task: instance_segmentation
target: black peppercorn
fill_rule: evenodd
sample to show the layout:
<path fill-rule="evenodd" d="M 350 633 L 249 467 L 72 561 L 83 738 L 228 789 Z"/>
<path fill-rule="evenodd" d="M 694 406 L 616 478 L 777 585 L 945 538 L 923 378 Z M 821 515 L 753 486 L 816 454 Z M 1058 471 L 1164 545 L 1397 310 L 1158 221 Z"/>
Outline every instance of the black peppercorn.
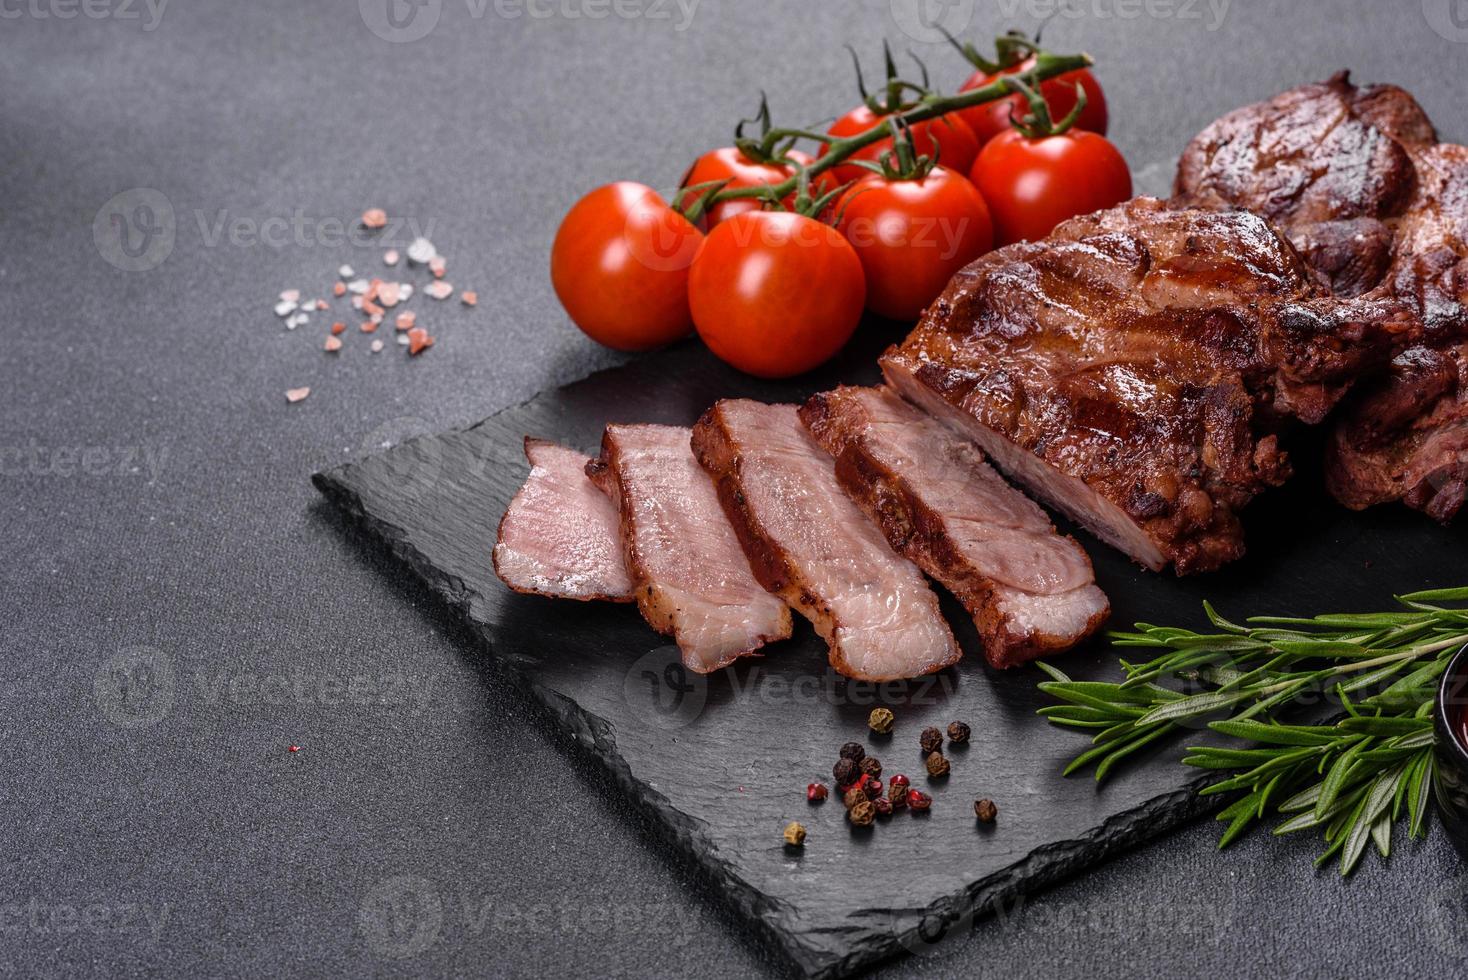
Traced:
<path fill-rule="evenodd" d="M 969 741 L 971 734 L 970 726 L 960 721 L 955 721 L 948 726 L 947 732 L 950 742 L 957 743 L 965 743 Z"/>
<path fill-rule="evenodd" d="M 844 787 L 856 781 L 860 775 L 857 763 L 848 758 L 842 758 L 833 766 L 833 777 L 837 787 Z"/>
<path fill-rule="evenodd" d="M 862 772 L 874 778 L 880 777 L 883 768 L 880 760 L 873 756 L 866 756 L 859 762 L 859 767 Z"/>
<path fill-rule="evenodd" d="M 921 749 L 924 755 L 937 751 L 943 744 L 943 734 L 935 727 L 927 727 L 922 730 L 919 741 Z"/>
<path fill-rule="evenodd" d="M 856 742 L 847 742 L 841 748 L 839 754 L 842 759 L 850 759 L 856 763 L 860 763 L 863 759 L 865 755 L 865 751 L 862 745 Z"/>
<path fill-rule="evenodd" d="M 998 812 L 997 807 L 990 799 L 979 799 L 975 801 L 974 807 L 976 818 L 981 822 L 987 824 L 994 822 Z"/>
<path fill-rule="evenodd" d="M 848 818 L 853 825 L 861 827 L 870 826 L 876 817 L 876 808 L 870 800 L 864 800 L 848 811 Z"/>
<path fill-rule="evenodd" d="M 935 751 L 929 755 L 926 761 L 926 766 L 929 776 L 934 778 L 948 776 L 950 769 L 950 763 L 941 753 Z"/>

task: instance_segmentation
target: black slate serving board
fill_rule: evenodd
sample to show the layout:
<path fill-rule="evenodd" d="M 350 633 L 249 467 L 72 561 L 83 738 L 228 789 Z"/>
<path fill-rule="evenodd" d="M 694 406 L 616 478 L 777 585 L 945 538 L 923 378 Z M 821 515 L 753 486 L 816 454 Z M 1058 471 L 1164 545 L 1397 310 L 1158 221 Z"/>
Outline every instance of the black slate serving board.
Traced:
<path fill-rule="evenodd" d="M 489 554 L 499 517 L 527 472 L 520 445 L 526 433 L 594 452 L 607 421 L 690 424 L 720 396 L 794 401 L 839 382 L 876 381 L 875 355 L 899 333 L 892 325 L 868 324 L 836 363 L 793 382 L 762 382 L 737 374 L 692 342 L 545 393 L 465 429 L 416 438 L 374 456 L 314 476 L 316 487 L 382 541 L 477 629 L 490 649 L 570 733 L 586 744 L 664 827 L 671 845 L 700 863 L 735 907 L 809 976 L 840 976 L 902 951 L 927 954 L 971 920 L 1205 811 L 1196 773 L 1178 764 L 1178 745 L 1164 743 L 1101 788 L 1088 775 L 1062 779 L 1059 771 L 1085 744 L 1085 737 L 1038 719 L 1037 668 L 997 673 L 984 666 L 970 622 L 946 594 L 943 607 L 969 657 L 936 677 L 884 686 L 848 682 L 829 671 L 823 644 L 803 622 L 792 640 L 707 679 L 682 671 L 675 648 L 645 625 L 633 607 L 565 602 L 513 594 L 494 577 Z M 1148 573 L 1081 533 L 1114 608 L 1113 620 L 1202 625 L 1201 600 L 1208 597 L 1227 615 L 1363 610 L 1381 607 L 1393 593 L 1466 582 L 1464 529 L 1445 530 L 1400 507 L 1353 515 L 1328 500 L 1312 462 L 1319 445 L 1304 433 L 1295 446 L 1300 473 L 1290 485 L 1256 502 L 1246 517 L 1251 555 L 1220 573 L 1184 580 Z M 928 816 L 900 813 L 868 830 L 850 829 L 839 800 L 807 805 L 803 789 L 812 779 L 826 781 L 841 742 L 861 739 L 891 773 L 904 772 L 935 798 Z M 972 724 L 973 744 L 951 750 L 953 773 L 940 783 L 927 779 L 917 746 L 919 729 L 959 719 Z M 1115 677 L 1115 656 L 1098 641 L 1057 661 L 1075 678 Z M 890 739 L 873 738 L 864 721 L 878 703 L 893 708 L 899 723 Z M 977 826 L 971 803 L 979 795 L 994 798 L 1001 811 L 997 826 Z M 790 819 L 803 821 L 810 833 L 803 850 L 784 847 L 780 831 Z"/>

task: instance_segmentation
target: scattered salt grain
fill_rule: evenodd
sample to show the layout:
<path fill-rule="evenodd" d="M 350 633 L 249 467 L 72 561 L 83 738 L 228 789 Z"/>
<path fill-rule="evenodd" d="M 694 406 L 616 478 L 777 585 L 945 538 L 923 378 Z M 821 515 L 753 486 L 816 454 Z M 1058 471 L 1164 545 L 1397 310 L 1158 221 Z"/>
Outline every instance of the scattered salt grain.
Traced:
<path fill-rule="evenodd" d="M 332 324 L 330 330 L 333 335 L 340 335 L 345 331 L 346 327 L 345 323 L 339 321 Z"/>
<path fill-rule="evenodd" d="M 453 287 L 450 283 L 440 280 L 428 284 L 425 288 L 425 292 L 432 298 L 436 300 L 445 300 L 453 294 Z"/>
<path fill-rule="evenodd" d="M 333 287 L 333 295 L 336 297 L 340 297 L 346 294 L 346 285 L 342 282 L 336 282 Z"/>
<path fill-rule="evenodd" d="M 381 208 L 371 208 L 364 212 L 361 218 L 361 222 L 364 227 L 371 229 L 379 229 L 385 226 L 387 222 L 387 215 Z"/>
<path fill-rule="evenodd" d="M 429 269 L 436 278 L 441 278 L 445 275 L 446 269 L 446 262 L 442 256 L 435 255 L 429 262 Z"/>
<path fill-rule="evenodd" d="M 464 290 L 461 294 L 461 301 L 465 306 L 474 307 L 477 303 L 477 293 L 472 290 Z"/>
<path fill-rule="evenodd" d="M 315 304 L 317 311 L 325 311 L 329 308 L 329 304 L 324 299 L 318 299 Z"/>
<path fill-rule="evenodd" d="M 400 301 L 405 302 L 411 298 L 414 293 L 414 287 L 409 283 L 398 283 Z"/>
<path fill-rule="evenodd" d="M 378 292 L 378 301 L 384 307 L 389 309 L 397 305 L 400 299 L 400 286 L 395 282 L 389 282 L 382 285 Z"/>
<path fill-rule="evenodd" d="M 380 339 L 376 339 L 371 342 L 370 349 L 372 353 L 377 353 L 382 351 L 384 347 L 384 342 Z"/>
<path fill-rule="evenodd" d="M 399 333 L 396 338 L 396 341 L 399 345 L 406 346 L 410 343 L 409 339 L 406 333 Z"/>
<path fill-rule="evenodd" d="M 308 387 L 300 387 L 287 390 L 286 395 L 288 403 L 296 403 L 305 399 L 310 393 L 311 389 Z"/>
<path fill-rule="evenodd" d="M 282 299 L 275 305 L 274 310 L 275 314 L 279 317 L 286 317 L 293 313 L 297 310 L 298 305 L 295 301 Z"/>
<path fill-rule="evenodd" d="M 349 265 L 343 264 L 338 271 L 339 277 L 344 280 L 351 280 L 355 275 L 353 268 Z"/>
<path fill-rule="evenodd" d="M 435 344 L 433 339 L 423 328 L 415 327 L 407 332 L 406 336 L 409 343 L 409 354 L 414 357 Z"/>
<path fill-rule="evenodd" d="M 353 293 L 359 295 L 365 294 L 368 290 L 370 285 L 367 279 L 361 278 L 351 280 L 346 287 Z"/>
<path fill-rule="evenodd" d="M 419 236 L 407 247 L 407 256 L 410 264 L 421 265 L 431 262 L 437 255 L 436 249 L 432 242 L 425 238 Z"/>
<path fill-rule="evenodd" d="M 416 322 L 416 314 L 411 311 L 407 311 L 398 315 L 395 320 L 395 325 L 398 330 L 406 330 L 412 328 Z"/>
<path fill-rule="evenodd" d="M 401 257 L 399 252 L 395 249 L 389 249 L 384 254 L 384 263 L 389 266 L 396 266 L 399 262 Z"/>
<path fill-rule="evenodd" d="M 333 335 L 327 337 L 324 346 L 325 352 L 337 352 L 341 350 L 342 346 L 342 340 L 337 336 Z"/>
<path fill-rule="evenodd" d="M 283 290 L 279 295 L 279 299 L 284 302 L 297 303 L 300 298 L 300 290 L 296 289 Z"/>

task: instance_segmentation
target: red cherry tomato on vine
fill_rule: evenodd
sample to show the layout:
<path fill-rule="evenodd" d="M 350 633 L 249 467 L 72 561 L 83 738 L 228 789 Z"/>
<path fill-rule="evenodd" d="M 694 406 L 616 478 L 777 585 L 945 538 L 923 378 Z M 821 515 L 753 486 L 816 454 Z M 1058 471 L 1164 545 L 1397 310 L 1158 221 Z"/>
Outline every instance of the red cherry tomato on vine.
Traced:
<path fill-rule="evenodd" d="M 857 253 L 833 227 L 792 212 L 746 211 L 724 222 L 709 232 L 693 263 L 689 278 L 689 299 L 698 333 L 716 356 L 743 372 L 766 378 L 782 378 L 804 373 L 830 358 L 847 342 L 859 322 L 865 298 L 865 277 Z"/>
<path fill-rule="evenodd" d="M 695 161 L 683 179 L 680 186 L 687 187 L 712 181 L 729 180 L 728 189 L 778 184 L 788 179 L 794 172 L 793 168 L 780 164 L 755 162 L 736 147 L 725 147 L 710 151 Z M 716 204 L 706 213 L 707 227 L 711 228 L 736 214 L 762 208 L 760 199 L 747 198 L 730 200 Z M 786 153 L 787 157 L 804 165 L 812 163 L 815 159 L 801 150 L 792 149 Z M 811 193 L 817 196 L 829 178 L 823 174 L 813 181 Z"/>
<path fill-rule="evenodd" d="M 1061 221 L 1119 204 L 1133 196 L 1130 169 L 1119 151 L 1105 137 L 1074 129 L 1059 135 L 1032 138 L 1012 129 L 990 141 L 981 152 L 971 178 L 990 208 L 999 245 L 1043 238 Z"/>
<path fill-rule="evenodd" d="M 893 180 L 871 173 L 848 190 L 838 204 L 839 229 L 856 250 L 866 274 L 868 308 L 881 315 L 896 320 L 914 320 L 942 291 L 954 273 L 992 248 L 993 234 L 990 213 L 983 198 L 967 178 L 940 165 L 925 176 L 914 180 Z"/>
<path fill-rule="evenodd" d="M 551 279 L 558 297 L 575 324 L 595 341 L 620 350 L 635 351 L 660 347 L 688 334 L 693 327 L 688 298 L 689 268 L 703 238 L 697 229 L 648 186 L 631 182 L 618 182 L 596 189 L 577 202 L 559 226 L 551 254 Z"/>
<path fill-rule="evenodd" d="M 1076 84 L 1080 84 L 1087 97 L 1087 103 L 1075 124 L 1075 128 L 1105 136 L 1108 126 L 1108 111 L 1103 90 L 1089 69 L 1079 69 L 1042 82 L 1039 88 L 1050 109 L 1051 117 L 1057 121 L 1065 119 L 1077 105 Z M 1021 119 L 1028 111 L 1024 98 L 1017 93 L 1000 100 L 961 110 L 956 113 L 971 129 L 981 146 L 1011 128 L 1011 114 Z M 1032 55 L 1023 61 L 996 74 L 979 69 L 958 89 L 960 93 L 983 87 L 1006 75 L 1019 73 L 1033 67 L 1036 58 Z"/>
<path fill-rule="evenodd" d="M 912 128 L 913 147 L 916 155 L 934 157 L 943 165 L 959 173 L 967 173 L 979 152 L 979 143 L 971 129 L 962 120 L 951 115 L 915 124 Z M 878 125 L 884 117 L 863 104 L 837 120 L 828 130 L 828 136 L 847 137 L 864 132 Z M 893 138 L 888 136 L 860 150 L 847 159 L 878 161 L 883 153 L 893 150 Z M 862 179 L 872 171 L 843 162 L 831 170 L 837 185 Z"/>

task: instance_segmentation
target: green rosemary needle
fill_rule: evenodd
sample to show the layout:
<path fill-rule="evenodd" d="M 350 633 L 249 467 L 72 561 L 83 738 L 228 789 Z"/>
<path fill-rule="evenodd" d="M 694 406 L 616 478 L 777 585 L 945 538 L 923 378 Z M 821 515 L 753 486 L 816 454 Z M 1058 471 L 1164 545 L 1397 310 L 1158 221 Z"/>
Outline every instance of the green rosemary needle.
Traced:
<path fill-rule="evenodd" d="M 1228 824 L 1219 843 L 1223 848 L 1271 813 L 1284 816 L 1274 834 L 1317 829 L 1327 845 L 1316 864 L 1338 857 L 1342 875 L 1350 874 L 1371 844 L 1388 857 L 1394 825 L 1405 815 L 1409 837 L 1422 835 L 1434 768 L 1432 707 L 1440 678 L 1452 655 L 1468 642 L 1468 607 L 1468 587 L 1418 592 L 1396 598 L 1402 609 L 1372 614 L 1328 614 L 1311 618 L 1253 617 L 1240 626 L 1203 603 L 1214 633 L 1139 623 L 1133 632 L 1111 632 L 1113 646 L 1153 657 L 1145 662 L 1120 661 L 1124 679 L 1118 683 L 1075 681 L 1047 663 L 1038 664 L 1052 678 L 1039 688 L 1060 702 L 1038 712 L 1054 724 L 1093 731 L 1092 744 L 1068 765 L 1066 775 L 1093 765 L 1098 782 L 1145 746 L 1181 729 L 1208 733 L 1204 742 L 1186 745 L 1185 764 L 1218 775 L 1200 793 L 1234 797 L 1217 817 Z M 1329 698 L 1338 717 L 1321 724 L 1298 723 Z"/>

